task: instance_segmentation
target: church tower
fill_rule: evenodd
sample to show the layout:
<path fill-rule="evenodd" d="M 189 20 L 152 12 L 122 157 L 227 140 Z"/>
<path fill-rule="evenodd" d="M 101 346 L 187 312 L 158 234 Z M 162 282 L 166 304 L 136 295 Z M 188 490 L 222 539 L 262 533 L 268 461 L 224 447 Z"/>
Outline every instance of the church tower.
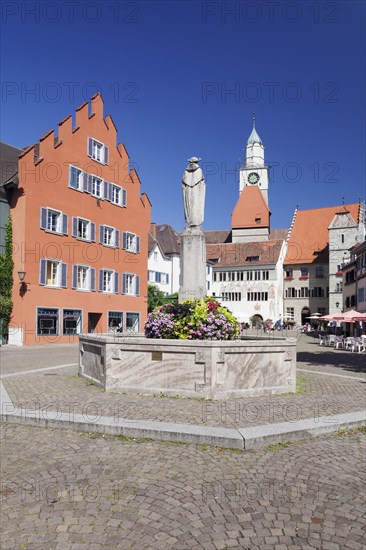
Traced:
<path fill-rule="evenodd" d="M 268 168 L 265 164 L 264 157 L 264 145 L 255 128 L 255 118 L 253 118 L 253 128 L 246 145 L 245 152 L 245 164 L 240 170 L 240 175 L 239 192 L 241 193 L 244 187 L 249 186 L 247 187 L 257 186 L 260 190 L 268 206 Z"/>
<path fill-rule="evenodd" d="M 264 147 L 262 141 L 257 132 L 255 126 L 255 118 L 253 118 L 253 128 L 246 145 L 245 154 L 245 164 L 240 170 L 240 175 L 239 198 L 232 215 L 232 242 L 247 242 L 264 241 L 269 240 L 270 228 L 270 211 L 268 205 L 268 168 L 265 164 L 264 159 Z"/>

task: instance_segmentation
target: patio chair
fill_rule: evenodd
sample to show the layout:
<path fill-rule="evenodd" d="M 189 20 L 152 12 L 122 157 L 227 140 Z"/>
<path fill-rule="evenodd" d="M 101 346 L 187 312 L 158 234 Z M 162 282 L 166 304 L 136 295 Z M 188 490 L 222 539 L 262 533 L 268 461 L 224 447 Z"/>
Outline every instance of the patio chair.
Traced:
<path fill-rule="evenodd" d="M 327 345 L 332 346 L 334 346 L 336 342 L 336 336 L 334 335 L 329 335 L 328 337 L 328 341 Z"/>
<path fill-rule="evenodd" d="M 336 336 L 335 343 L 335 349 L 343 348 L 344 346 L 344 340 L 342 336 Z"/>
<path fill-rule="evenodd" d="M 319 345 L 321 346 L 324 345 L 322 346 L 326 345 L 326 343 L 325 336 L 324 336 L 320 334 L 318 334 L 319 341 Z"/>
<path fill-rule="evenodd" d="M 356 340 L 352 337 L 347 337 L 345 340 L 345 349 L 350 350 L 348 351 L 353 351 L 352 347 L 354 346 L 354 340 Z"/>
<path fill-rule="evenodd" d="M 352 340 L 354 340 L 351 346 L 351 350 L 352 352 L 356 352 L 357 351 L 358 353 L 362 352 L 364 348 L 361 338 L 355 338 Z"/>

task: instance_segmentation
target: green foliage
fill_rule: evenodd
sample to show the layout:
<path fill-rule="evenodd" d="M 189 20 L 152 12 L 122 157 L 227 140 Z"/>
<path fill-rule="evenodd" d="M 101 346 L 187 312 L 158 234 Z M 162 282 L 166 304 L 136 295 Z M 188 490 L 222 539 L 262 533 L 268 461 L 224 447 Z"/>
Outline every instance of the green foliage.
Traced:
<path fill-rule="evenodd" d="M 3 337 L 6 337 L 13 307 L 12 298 L 13 274 L 12 243 L 12 221 L 10 216 L 6 225 L 5 246 L 5 252 L 0 255 L 0 317 L 2 321 L 1 331 Z"/>
<path fill-rule="evenodd" d="M 163 292 L 161 291 L 154 285 L 149 284 L 148 287 L 148 311 L 149 313 L 155 309 L 155 308 L 160 306 L 164 304 L 165 296 Z"/>

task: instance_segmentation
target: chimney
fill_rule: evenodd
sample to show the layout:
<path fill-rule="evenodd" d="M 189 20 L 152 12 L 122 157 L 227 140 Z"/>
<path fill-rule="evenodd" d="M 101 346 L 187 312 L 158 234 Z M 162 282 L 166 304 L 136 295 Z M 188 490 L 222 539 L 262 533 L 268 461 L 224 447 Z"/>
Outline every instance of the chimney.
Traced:
<path fill-rule="evenodd" d="M 151 233 L 154 238 L 156 238 L 156 223 L 151 223 L 150 230 Z"/>

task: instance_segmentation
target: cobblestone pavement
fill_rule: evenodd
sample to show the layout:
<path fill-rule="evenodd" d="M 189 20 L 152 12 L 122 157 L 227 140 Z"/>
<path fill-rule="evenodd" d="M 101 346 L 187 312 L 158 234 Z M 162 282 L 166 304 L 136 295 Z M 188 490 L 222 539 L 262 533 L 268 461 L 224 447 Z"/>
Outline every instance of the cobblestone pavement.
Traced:
<path fill-rule="evenodd" d="M 278 422 L 294 422 L 303 418 L 326 418 L 330 422 L 335 422 L 337 414 L 364 410 L 366 401 L 365 354 L 357 354 L 321 347 L 311 338 L 303 335 L 298 342 L 298 393 L 283 395 L 238 399 L 221 402 L 204 402 L 194 399 L 178 399 L 161 396 L 152 396 L 117 394 L 106 394 L 93 385 L 89 386 L 77 376 L 77 365 L 44 372 L 8 377 L 10 373 L 20 374 L 22 370 L 43 368 L 50 366 L 77 363 L 78 351 L 76 346 L 54 346 L 50 355 L 50 346 L 24 350 L 8 349 L 2 356 L 3 384 L 15 406 L 30 409 L 40 410 L 43 417 L 47 418 L 50 411 L 64 412 L 70 415 L 74 412 L 82 414 L 91 421 L 101 416 L 111 416 L 116 419 L 149 420 L 210 426 L 245 427 Z M 314 371 L 318 374 L 304 371 Z"/>
<path fill-rule="evenodd" d="M 5 425 L 2 431 L 1 550 L 49 550 L 170 549 L 183 550 L 190 549 L 221 550 L 233 548 L 252 550 L 363 549 L 366 541 L 363 536 L 365 505 L 365 454 L 366 434 L 359 432 L 351 434 L 326 436 L 282 446 L 271 446 L 255 452 L 236 452 L 209 447 L 112 438 L 25 426 Z"/>

